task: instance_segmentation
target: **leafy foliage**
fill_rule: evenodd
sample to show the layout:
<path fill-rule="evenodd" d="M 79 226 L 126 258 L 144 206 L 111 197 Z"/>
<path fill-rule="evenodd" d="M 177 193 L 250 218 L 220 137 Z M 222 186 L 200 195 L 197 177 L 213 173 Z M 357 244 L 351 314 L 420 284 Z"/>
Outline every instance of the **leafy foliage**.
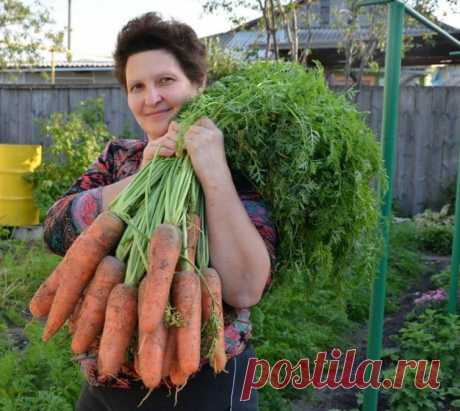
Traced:
<path fill-rule="evenodd" d="M 399 352 L 393 355 L 392 359 L 411 359 L 440 360 L 439 389 L 434 390 L 428 389 L 418 389 L 413 385 L 415 370 L 406 370 L 405 384 L 403 389 L 389 391 L 391 409 L 396 411 L 417 410 L 435 410 L 445 409 L 449 405 L 455 409 L 460 404 L 460 386 L 458 376 L 460 372 L 460 363 L 458 359 L 460 355 L 460 319 L 458 315 L 447 314 L 442 311 L 427 309 L 423 314 L 409 320 L 399 334 L 397 340 L 400 345 Z M 390 376 L 394 376 L 394 368 L 385 373 Z"/>
<path fill-rule="evenodd" d="M 452 247 L 454 223 L 454 216 L 449 214 L 449 205 L 442 208 L 440 212 L 434 212 L 430 210 L 426 210 L 422 214 L 418 214 L 414 219 L 417 227 L 417 238 L 422 248 L 431 252 L 443 255 L 448 255 L 452 252 Z"/>
<path fill-rule="evenodd" d="M 211 84 L 221 78 L 232 74 L 240 68 L 240 62 L 228 51 L 222 48 L 217 40 L 209 39 L 205 41 L 207 52 L 208 81 Z"/>
<path fill-rule="evenodd" d="M 375 240 L 378 213 L 376 195 L 370 184 L 374 177 L 382 184 L 384 180 L 379 147 L 371 130 L 366 126 L 360 113 L 343 96 L 338 96 L 328 89 L 320 68 L 306 72 L 299 64 L 259 62 L 250 64 L 245 68 L 213 84 L 205 93 L 185 107 L 180 117 L 182 130 L 186 130 L 197 118 L 206 115 L 213 119 L 224 133 L 229 164 L 248 178 L 269 204 L 280 238 L 278 257 L 280 274 L 293 269 L 312 281 L 343 285 L 343 276 L 365 262 L 371 266 L 375 260 L 375 249 L 363 254 L 363 249 Z"/>
<path fill-rule="evenodd" d="M 65 332 L 60 332 L 54 340 L 46 344 L 41 341 L 42 325 L 37 323 L 30 323 L 25 330 L 25 336 L 28 341 L 27 347 L 22 352 L 16 348 L 12 342 L 2 349 L 0 360 L 0 408 L 4 410 L 19 411 L 42 410 L 57 411 L 72 410 L 82 382 L 82 378 L 77 366 L 71 362 L 71 355 L 67 348 L 71 342 Z"/>
<path fill-rule="evenodd" d="M 8 64 L 18 66 L 25 64 L 32 64 L 41 61 L 40 53 L 40 49 L 53 48 L 58 51 L 62 48 L 63 32 L 58 32 L 51 27 L 52 20 L 49 11 L 39 0 L 35 0 L 32 5 L 28 2 L 17 0 L 0 0 L 0 68 Z"/>
<path fill-rule="evenodd" d="M 72 410 L 82 381 L 77 365 L 71 362 L 71 355 L 68 349 L 70 342 L 66 332 L 62 332 L 52 341 L 46 344 L 41 341 L 42 325 L 36 321 L 28 323 L 25 314 L 25 309 L 33 293 L 46 276 L 52 271 L 60 259 L 46 250 L 43 242 L 25 243 L 18 241 L 8 240 L 0 243 L 0 259 L 2 263 L 0 277 L 0 409 L 11 411 L 29 411 L 42 410 L 59 411 Z"/>
<path fill-rule="evenodd" d="M 42 125 L 44 131 L 51 139 L 51 143 L 47 149 L 45 158 L 41 165 L 32 173 L 28 175 L 27 179 L 32 182 L 35 201 L 40 210 L 41 220 L 45 216 L 48 209 L 57 199 L 65 193 L 77 177 L 81 175 L 101 151 L 104 144 L 111 137 L 104 121 L 103 98 L 84 100 L 77 109 L 67 117 L 62 113 L 54 113 L 49 120 L 45 121 Z"/>
<path fill-rule="evenodd" d="M 24 320 L 21 315 L 27 302 L 46 276 L 52 271 L 60 258 L 46 251 L 43 243 L 31 244 L 15 240 L 0 241 L 0 259 L 1 263 L 0 276 L 0 323 L 4 322 L 18 326 L 24 325 Z"/>

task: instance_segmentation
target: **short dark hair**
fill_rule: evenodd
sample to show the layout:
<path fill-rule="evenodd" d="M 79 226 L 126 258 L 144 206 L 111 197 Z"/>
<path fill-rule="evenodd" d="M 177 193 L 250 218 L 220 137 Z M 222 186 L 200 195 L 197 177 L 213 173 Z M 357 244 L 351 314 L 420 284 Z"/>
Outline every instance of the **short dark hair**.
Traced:
<path fill-rule="evenodd" d="M 114 60 L 114 73 L 116 78 L 126 91 L 126 66 L 128 58 L 132 55 L 140 52 L 152 50 L 163 49 L 169 52 L 176 58 L 185 74 L 190 81 L 200 85 L 205 81 L 207 69 L 206 62 L 206 47 L 198 38 L 194 30 L 186 24 L 177 21 L 173 19 L 169 20 L 164 20 L 156 13 L 152 12 L 148 12 L 129 21 L 118 34 L 116 47 L 113 54 Z"/>

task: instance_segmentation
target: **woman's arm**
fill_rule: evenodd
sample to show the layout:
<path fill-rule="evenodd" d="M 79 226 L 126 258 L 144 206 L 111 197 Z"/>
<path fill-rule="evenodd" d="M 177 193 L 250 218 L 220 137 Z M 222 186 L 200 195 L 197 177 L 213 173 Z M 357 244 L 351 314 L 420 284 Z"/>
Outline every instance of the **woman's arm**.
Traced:
<path fill-rule="evenodd" d="M 260 299 L 270 274 L 270 260 L 267 248 L 256 228 L 250 219 L 239 197 L 234 185 L 229 171 L 222 173 L 215 173 L 213 180 L 209 180 L 203 187 L 206 203 L 206 214 L 209 239 L 211 265 L 220 273 L 223 284 L 223 298 L 226 303 L 238 308 L 249 307 L 256 304 Z"/>
<path fill-rule="evenodd" d="M 79 177 L 64 195 L 55 202 L 48 212 L 44 222 L 44 239 L 50 250 L 59 255 L 64 255 L 75 239 L 97 216 L 100 212 L 107 208 L 110 203 L 115 197 L 129 182 L 133 177 L 133 175 L 117 182 L 116 172 L 127 156 L 139 149 L 139 158 L 142 154 L 142 149 L 145 144 L 140 141 L 115 140 L 108 143 L 102 153 L 83 175 Z"/>
<path fill-rule="evenodd" d="M 237 193 L 232 180 L 230 171 L 226 161 L 222 134 L 210 119 L 202 118 L 187 131 L 185 138 L 186 147 L 191 159 L 195 171 L 205 194 L 208 231 L 209 235 L 211 264 L 221 275 L 223 286 L 223 298 L 226 303 L 238 308 L 250 307 L 259 301 L 270 274 L 270 258 L 264 242 L 248 215 Z"/>

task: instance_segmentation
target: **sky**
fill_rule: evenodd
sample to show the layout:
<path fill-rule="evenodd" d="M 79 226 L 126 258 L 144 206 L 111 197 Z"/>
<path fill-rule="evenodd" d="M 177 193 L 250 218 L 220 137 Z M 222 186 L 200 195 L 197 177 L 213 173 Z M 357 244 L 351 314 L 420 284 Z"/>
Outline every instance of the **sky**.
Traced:
<path fill-rule="evenodd" d="M 87 58 L 96 60 L 109 59 L 114 47 L 117 34 L 124 24 L 132 18 L 149 11 L 157 11 L 165 17 L 172 17 L 188 24 L 201 36 L 205 36 L 230 30 L 231 26 L 224 14 L 216 15 L 203 14 L 202 9 L 203 0 L 72 0 L 72 52 L 74 59 L 83 59 Z M 59 30 L 65 30 L 67 23 L 67 10 L 68 0 L 42 0 L 43 4 L 49 8 Z M 442 21 L 460 28 L 460 14 L 448 14 L 442 17 Z M 255 11 L 246 11 L 245 17 L 249 20 L 260 16 Z M 439 17 L 443 16 L 443 8 L 440 6 Z"/>
<path fill-rule="evenodd" d="M 223 14 L 213 16 L 208 14 L 204 15 L 202 11 L 203 0 L 72 0 L 72 53 L 75 59 L 82 58 L 89 58 L 96 59 L 109 58 L 113 50 L 118 31 L 132 18 L 149 11 L 157 11 L 164 17 L 171 17 L 189 24 L 197 33 L 200 37 L 229 30 L 231 26 Z M 56 27 L 63 31 L 67 26 L 67 8 L 68 0 L 41 0 L 43 4 L 51 10 L 51 14 L 56 23 Z M 255 12 L 248 13 L 248 20 L 259 16 Z"/>

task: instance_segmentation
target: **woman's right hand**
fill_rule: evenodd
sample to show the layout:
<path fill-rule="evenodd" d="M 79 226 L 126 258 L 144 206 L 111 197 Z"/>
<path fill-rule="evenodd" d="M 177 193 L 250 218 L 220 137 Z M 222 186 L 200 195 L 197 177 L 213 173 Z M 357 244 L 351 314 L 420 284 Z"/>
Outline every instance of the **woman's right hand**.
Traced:
<path fill-rule="evenodd" d="M 175 155 L 177 133 L 179 129 L 177 122 L 172 121 L 169 125 L 168 131 L 163 136 L 158 138 L 154 140 L 150 140 L 144 149 L 141 164 L 140 169 L 144 168 L 155 156 L 158 150 L 158 155 L 165 157 L 170 157 Z"/>

